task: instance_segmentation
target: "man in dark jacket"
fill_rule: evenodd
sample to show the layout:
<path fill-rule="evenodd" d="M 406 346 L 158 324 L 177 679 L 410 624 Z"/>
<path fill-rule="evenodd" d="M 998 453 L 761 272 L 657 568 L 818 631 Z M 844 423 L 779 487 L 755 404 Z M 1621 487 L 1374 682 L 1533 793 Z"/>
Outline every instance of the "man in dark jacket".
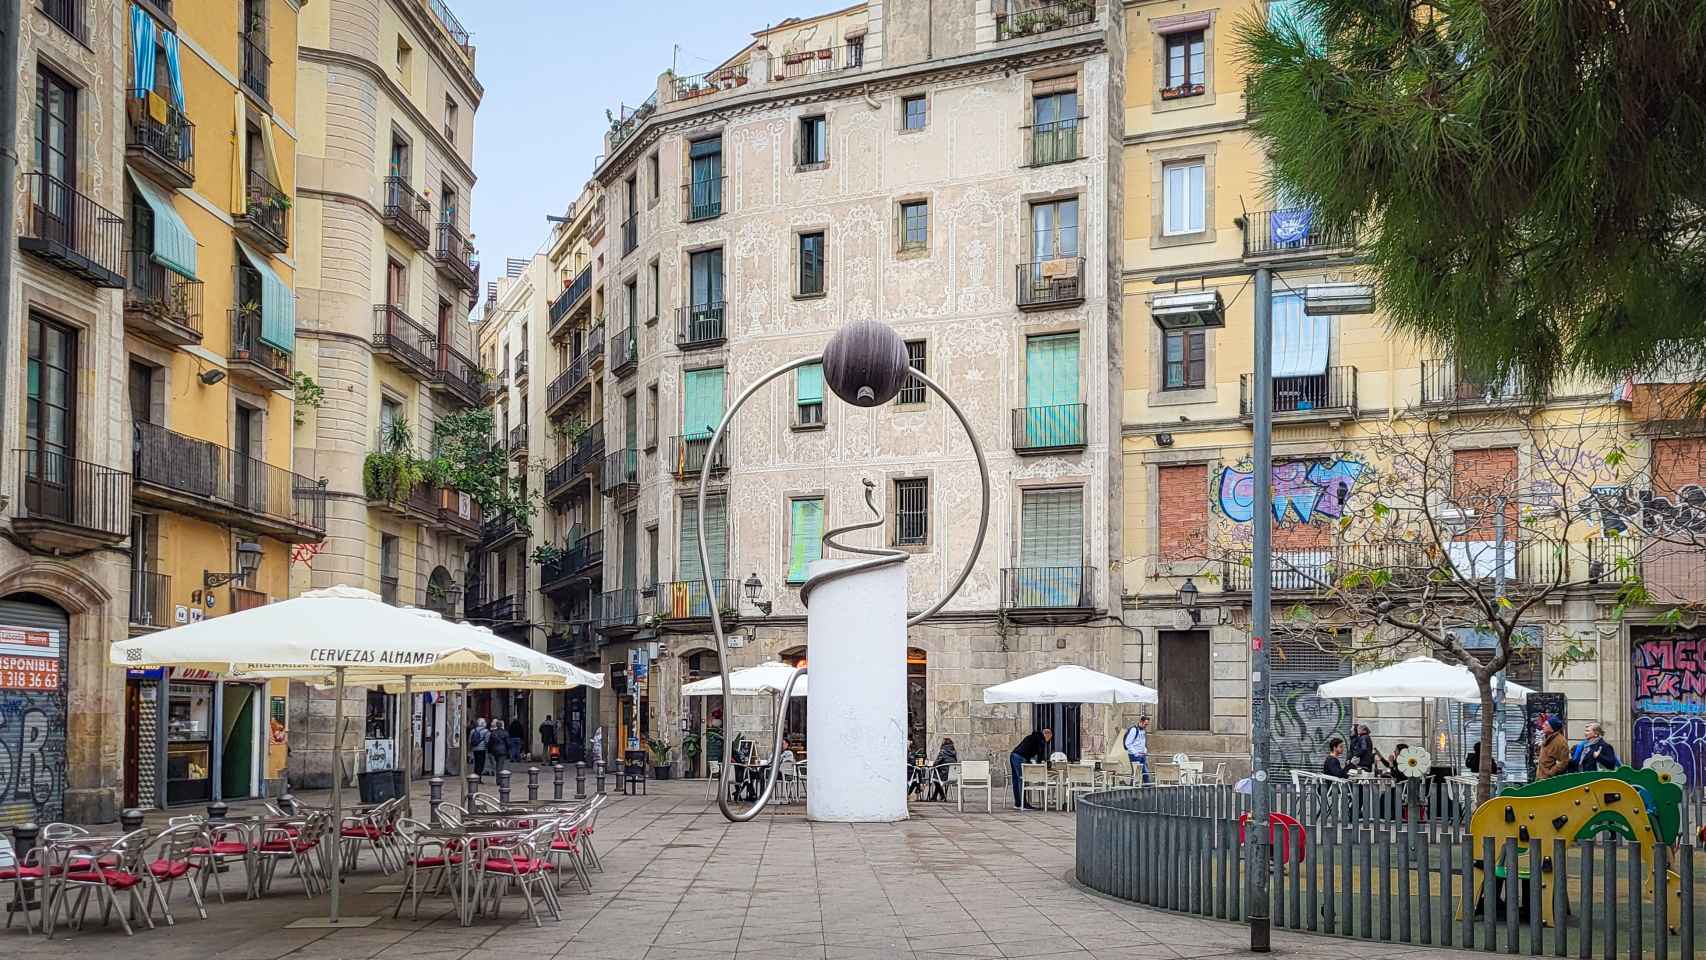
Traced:
<path fill-rule="evenodd" d="M 557 759 L 555 752 L 557 745 L 557 728 L 549 713 L 539 727 L 543 757 L 546 762 L 551 762 Z"/>
<path fill-rule="evenodd" d="M 1034 731 L 1018 743 L 1010 755 L 1010 772 L 1015 805 L 1035 809 L 1034 805 L 1024 803 L 1021 787 L 1022 781 L 1022 764 L 1046 761 L 1049 755 L 1049 747 L 1052 741 L 1052 729 L 1044 728 L 1039 731 Z"/>
<path fill-rule="evenodd" d="M 494 719 L 490 727 L 490 732 L 487 743 L 487 759 L 489 771 L 494 777 L 504 769 L 504 765 L 508 758 L 509 744 L 506 727 L 503 721 Z"/>

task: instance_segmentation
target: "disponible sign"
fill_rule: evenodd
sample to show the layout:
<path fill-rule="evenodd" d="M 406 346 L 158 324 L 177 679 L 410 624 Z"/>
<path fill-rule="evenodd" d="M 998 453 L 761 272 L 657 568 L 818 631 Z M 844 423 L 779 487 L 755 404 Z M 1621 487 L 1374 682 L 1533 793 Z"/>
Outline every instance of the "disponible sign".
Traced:
<path fill-rule="evenodd" d="M 36 691 L 56 691 L 61 687 L 60 660 L 61 644 L 58 630 L 47 628 L 35 628 L 0 625 L 0 690 Z"/>

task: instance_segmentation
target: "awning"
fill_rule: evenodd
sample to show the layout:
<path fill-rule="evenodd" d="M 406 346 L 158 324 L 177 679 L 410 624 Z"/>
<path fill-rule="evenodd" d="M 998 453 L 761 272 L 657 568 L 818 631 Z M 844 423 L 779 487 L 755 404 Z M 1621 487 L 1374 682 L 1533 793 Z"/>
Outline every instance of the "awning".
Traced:
<path fill-rule="evenodd" d="M 262 323 L 260 338 L 264 343 L 287 352 L 294 352 L 294 295 L 291 287 L 277 276 L 268 265 L 266 258 L 239 240 L 239 246 L 244 256 L 261 277 L 261 307 Z"/>
<path fill-rule="evenodd" d="M 196 279 L 197 255 L 197 243 L 193 234 L 172 205 L 170 198 L 145 179 L 132 174 L 129 178 L 151 210 L 153 217 L 153 242 L 152 259 L 164 266 L 190 279 Z"/>
<path fill-rule="evenodd" d="M 1305 316 L 1302 296 L 1295 294 L 1275 294 L 1272 304 L 1272 376 L 1277 377 L 1313 376 L 1324 374 L 1328 364 L 1331 329 L 1331 316 Z"/>

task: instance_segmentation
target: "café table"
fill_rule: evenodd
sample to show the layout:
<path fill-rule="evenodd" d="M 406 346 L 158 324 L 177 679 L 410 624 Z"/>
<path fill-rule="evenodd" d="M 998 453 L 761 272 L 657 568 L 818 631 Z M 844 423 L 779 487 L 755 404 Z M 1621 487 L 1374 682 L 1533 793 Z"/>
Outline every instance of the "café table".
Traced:
<path fill-rule="evenodd" d="M 474 847 L 480 841 L 510 837 L 526 833 L 528 829 L 512 826 L 465 825 L 456 828 L 442 826 L 425 828 L 418 833 L 421 838 L 440 841 L 445 844 L 447 869 L 453 866 L 456 873 L 455 892 L 460 926 L 467 927 L 473 924 L 474 905 L 471 887 L 474 863 L 483 854 Z"/>

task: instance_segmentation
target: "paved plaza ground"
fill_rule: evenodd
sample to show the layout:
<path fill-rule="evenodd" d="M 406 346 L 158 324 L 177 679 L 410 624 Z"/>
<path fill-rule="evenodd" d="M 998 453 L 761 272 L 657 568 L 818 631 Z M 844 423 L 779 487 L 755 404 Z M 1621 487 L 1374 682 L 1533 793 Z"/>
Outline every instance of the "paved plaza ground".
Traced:
<path fill-rule="evenodd" d="M 365 892 L 397 881 L 380 874 L 365 855 L 362 870 L 345 884 L 347 915 L 384 914 L 375 926 L 335 931 L 283 929 L 293 919 L 324 915 L 326 898 L 304 899 L 297 881 L 281 876 L 267 899 L 210 905 L 210 921 L 199 921 L 181 888 L 174 902 L 179 924 L 125 938 L 118 925 L 44 939 L 15 927 L 0 933 L 0 955 L 21 960 L 100 957 L 119 949 L 126 960 L 542 960 L 553 957 L 634 960 L 961 958 L 1194 958 L 1243 953 L 1248 934 L 1243 926 L 1182 917 L 1101 897 L 1071 883 L 1075 823 L 1072 814 L 1013 811 L 997 797 L 996 813 L 956 812 L 950 804 L 914 804 L 911 820 L 891 825 L 810 824 L 798 806 L 745 824 L 727 824 L 700 782 L 652 783 L 649 797 L 614 797 L 598 827 L 605 872 L 594 876 L 594 893 L 564 892 L 564 918 L 535 929 L 515 897 L 500 920 L 460 929 L 441 900 L 418 921 L 389 918 L 394 896 Z M 1276 935 L 1276 955 L 1315 958 L 1467 958 L 1470 953 L 1283 934 Z M 227 877 L 228 891 L 242 883 Z"/>

